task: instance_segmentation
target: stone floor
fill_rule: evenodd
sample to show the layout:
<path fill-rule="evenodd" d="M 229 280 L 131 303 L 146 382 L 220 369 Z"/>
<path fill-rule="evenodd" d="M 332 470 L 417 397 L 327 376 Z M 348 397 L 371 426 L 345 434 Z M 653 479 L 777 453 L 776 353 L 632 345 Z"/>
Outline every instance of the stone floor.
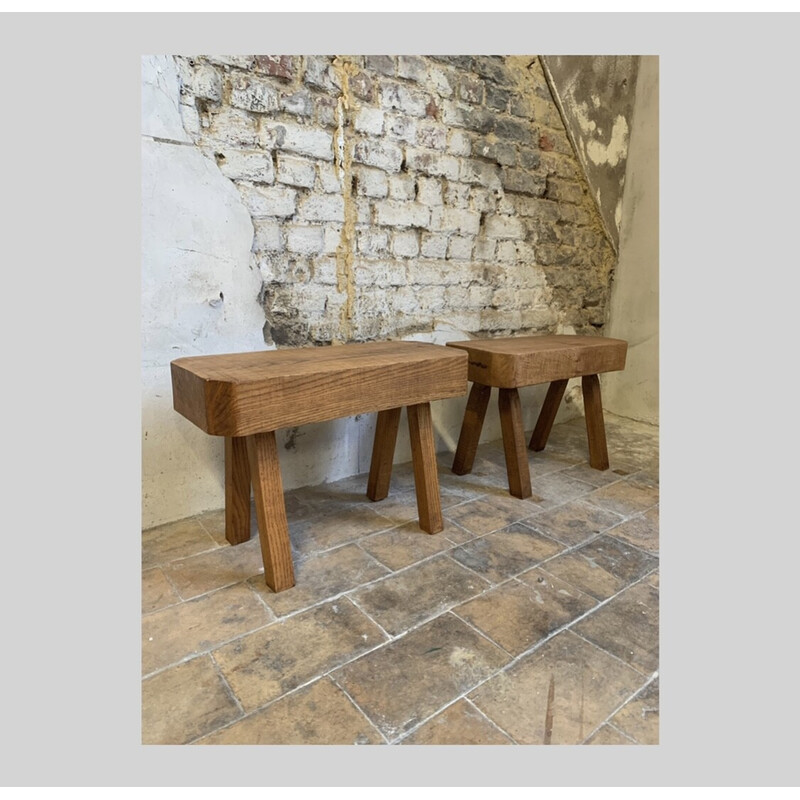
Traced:
<path fill-rule="evenodd" d="M 555 426 L 545 451 L 529 454 L 534 497 L 521 501 L 508 494 L 501 441 L 480 446 L 472 474 L 458 477 L 450 472 L 451 454 L 440 454 L 439 467 L 445 530 L 433 537 L 419 530 L 411 464 L 395 466 L 389 498 L 375 504 L 365 498 L 366 475 L 285 493 L 298 584 L 276 595 L 265 586 L 254 514 L 250 541 L 233 548 L 225 541 L 223 510 L 143 531 L 142 604 L 142 742 L 152 744 L 657 744 L 659 727 L 658 429 L 609 414 L 605 415 L 611 469 L 602 473 L 588 466 L 583 418 Z"/>

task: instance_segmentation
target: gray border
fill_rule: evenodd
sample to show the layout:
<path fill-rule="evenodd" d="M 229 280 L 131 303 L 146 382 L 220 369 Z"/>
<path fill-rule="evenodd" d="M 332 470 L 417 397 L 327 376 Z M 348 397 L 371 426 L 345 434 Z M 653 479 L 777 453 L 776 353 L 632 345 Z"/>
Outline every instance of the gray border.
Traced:
<path fill-rule="evenodd" d="M 795 785 L 797 781 L 794 634 L 796 527 L 780 456 L 787 450 L 780 392 L 769 402 L 755 382 L 780 379 L 795 362 L 779 345 L 794 315 L 795 249 L 797 169 L 793 142 L 798 18 L 793 14 L 259 14 L 3 14 L 4 128 L 6 390 L 12 472 L 5 480 L 13 507 L 4 549 L 2 686 L 6 689 L 2 780 L 10 786 L 546 786 Z M 140 747 L 139 743 L 139 526 L 140 512 L 139 337 L 139 56 L 150 52 L 253 52 L 297 53 L 639 53 L 660 55 L 661 85 L 662 573 L 661 744 L 655 747 L 543 748 Z M 772 407 L 755 430 L 752 418 Z"/>

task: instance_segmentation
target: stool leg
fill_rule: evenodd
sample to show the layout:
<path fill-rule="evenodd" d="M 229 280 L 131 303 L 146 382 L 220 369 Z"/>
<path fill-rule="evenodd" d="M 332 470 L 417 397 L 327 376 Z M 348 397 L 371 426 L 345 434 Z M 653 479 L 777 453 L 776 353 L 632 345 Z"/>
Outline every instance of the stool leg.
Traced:
<path fill-rule="evenodd" d="M 251 484 L 246 441 L 244 437 L 225 437 L 225 537 L 232 546 L 250 540 L 250 506 Z"/>
<path fill-rule="evenodd" d="M 420 527 L 428 533 L 433 534 L 443 530 L 443 525 L 433 431 L 430 404 L 426 403 L 408 406 L 407 411 L 414 472 L 416 493 Z"/>
<path fill-rule="evenodd" d="M 374 502 L 384 499 L 389 493 L 392 465 L 402 407 L 397 408 L 385 410 L 378 412 L 367 491 L 367 497 Z"/>
<path fill-rule="evenodd" d="M 555 419 L 557 411 L 563 397 L 568 381 L 564 379 L 550 382 L 545 400 L 539 414 L 529 445 L 530 450 L 539 451 L 544 449 Z"/>
<path fill-rule="evenodd" d="M 605 470 L 609 468 L 609 464 L 599 381 L 597 374 L 582 376 L 582 387 L 589 451 L 590 466 L 599 470 Z"/>
<path fill-rule="evenodd" d="M 509 490 L 512 495 L 522 499 L 530 497 L 532 493 L 530 478 L 530 471 L 526 453 L 520 401 L 518 392 L 516 388 L 506 389 L 500 388 L 499 393 L 499 407 L 504 450 L 509 484 Z"/>
<path fill-rule="evenodd" d="M 491 392 L 491 387 L 478 383 L 473 382 L 467 403 L 452 468 L 453 474 L 462 475 L 471 472 Z"/>
<path fill-rule="evenodd" d="M 266 432 L 247 436 L 247 449 L 254 492 L 260 540 L 266 583 L 273 591 L 278 592 L 291 587 L 295 584 L 290 543 L 275 436 L 274 432 Z"/>

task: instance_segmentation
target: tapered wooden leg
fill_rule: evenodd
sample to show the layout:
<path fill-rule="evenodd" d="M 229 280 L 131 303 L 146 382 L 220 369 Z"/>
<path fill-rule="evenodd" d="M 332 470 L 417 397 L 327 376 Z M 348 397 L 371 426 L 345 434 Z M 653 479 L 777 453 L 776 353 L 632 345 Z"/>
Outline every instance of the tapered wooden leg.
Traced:
<path fill-rule="evenodd" d="M 530 472 L 525 445 L 524 431 L 522 421 L 521 406 L 518 391 L 514 388 L 506 389 L 500 388 L 499 393 L 499 408 L 503 441 L 510 493 L 514 496 L 524 499 L 532 495 Z"/>
<path fill-rule="evenodd" d="M 247 437 L 247 449 L 255 502 L 266 584 L 276 592 L 292 587 L 295 583 L 290 543 L 275 436 L 274 432 L 255 434 Z"/>
<path fill-rule="evenodd" d="M 491 387 L 474 382 L 469 395 L 456 451 L 451 471 L 459 476 L 471 472 L 491 392 Z"/>
<path fill-rule="evenodd" d="M 609 464 L 603 414 L 599 379 L 597 374 L 582 376 L 582 387 L 589 451 L 590 466 L 599 470 L 605 470 L 609 468 Z"/>
<path fill-rule="evenodd" d="M 244 437 L 226 437 L 224 457 L 225 463 L 225 537 L 232 546 L 250 540 L 250 504 L 251 484 L 246 442 Z"/>
<path fill-rule="evenodd" d="M 424 531 L 433 534 L 443 530 L 443 525 L 431 412 L 429 403 L 407 406 L 407 412 L 415 480 L 415 484 L 420 526 Z"/>
<path fill-rule="evenodd" d="M 367 491 L 368 498 L 373 501 L 383 500 L 389 493 L 392 465 L 402 407 L 378 412 Z"/>
<path fill-rule="evenodd" d="M 544 449 L 552 428 L 557 412 L 565 391 L 568 381 L 564 379 L 551 382 L 537 420 L 529 445 L 530 450 L 539 451 Z"/>

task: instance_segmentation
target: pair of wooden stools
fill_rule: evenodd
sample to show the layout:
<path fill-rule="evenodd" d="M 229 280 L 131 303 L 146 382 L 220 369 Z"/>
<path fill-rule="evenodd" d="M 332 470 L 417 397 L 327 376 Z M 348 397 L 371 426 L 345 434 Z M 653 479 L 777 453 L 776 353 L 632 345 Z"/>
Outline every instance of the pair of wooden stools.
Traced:
<path fill-rule="evenodd" d="M 609 468 L 598 374 L 624 369 L 627 347 L 624 340 L 566 335 L 450 341 L 447 347 L 415 342 L 382 342 L 180 358 L 171 363 L 174 409 L 208 433 L 225 437 L 225 513 L 227 541 L 235 545 L 250 539 L 250 490 L 252 484 L 267 586 L 277 592 L 292 587 L 295 581 L 275 435 L 277 429 L 378 411 L 367 495 L 373 502 L 387 497 L 401 409 L 407 409 L 420 528 L 431 534 L 443 530 L 430 401 L 466 395 L 468 380 L 472 383 L 453 466 L 455 474 L 467 474 L 472 467 L 492 387 L 498 387 L 502 434 L 511 495 L 524 498 L 532 495 L 518 388 L 549 382 L 549 388 L 529 445 L 532 450 L 543 450 L 569 379 L 581 376 L 591 465 L 597 469 Z"/>

